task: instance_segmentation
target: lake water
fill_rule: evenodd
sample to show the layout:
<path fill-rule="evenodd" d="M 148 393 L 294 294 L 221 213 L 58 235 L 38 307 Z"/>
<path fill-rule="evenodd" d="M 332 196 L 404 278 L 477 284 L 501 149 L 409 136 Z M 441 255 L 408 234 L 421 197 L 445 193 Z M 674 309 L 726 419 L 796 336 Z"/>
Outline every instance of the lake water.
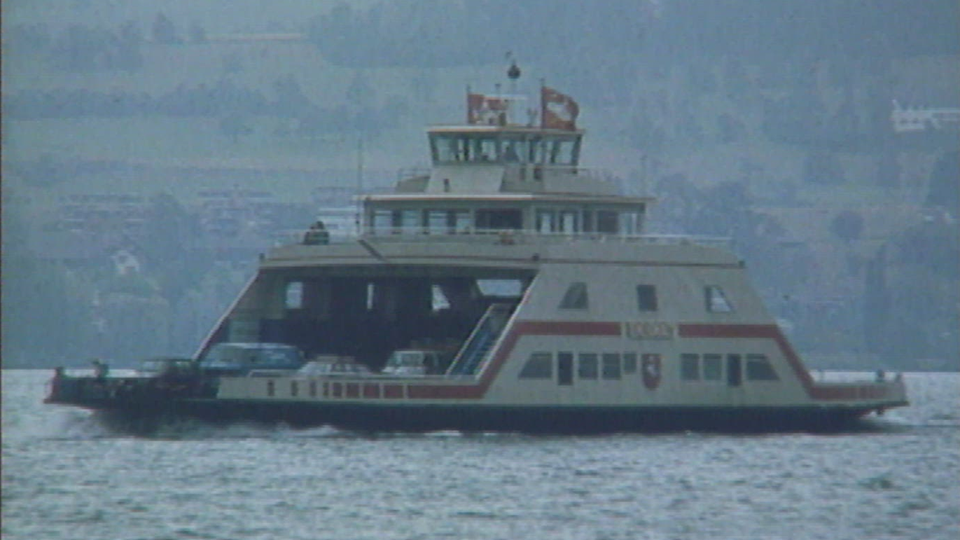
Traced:
<path fill-rule="evenodd" d="M 878 431 L 833 435 L 785 434 L 753 436 L 704 434 L 624 435 L 574 437 L 455 433 L 360 435 L 328 428 L 303 431 L 238 425 L 224 428 L 184 423 L 148 439 L 110 433 L 87 412 L 41 404 L 50 372 L 7 370 L 3 372 L 2 536 L 4 540 L 109 539 L 541 539 L 958 539 L 960 526 L 960 374 L 906 374 L 912 407 L 895 410 L 875 421 Z"/>

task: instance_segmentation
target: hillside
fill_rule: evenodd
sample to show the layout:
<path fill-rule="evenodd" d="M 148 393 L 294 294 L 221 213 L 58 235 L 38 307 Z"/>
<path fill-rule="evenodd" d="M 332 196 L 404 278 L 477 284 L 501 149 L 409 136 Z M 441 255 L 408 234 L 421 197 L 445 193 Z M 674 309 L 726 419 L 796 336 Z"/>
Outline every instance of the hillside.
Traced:
<path fill-rule="evenodd" d="M 651 228 L 660 232 L 732 235 L 776 315 L 790 323 L 802 351 L 857 361 L 878 357 L 891 366 L 960 367 L 957 227 L 960 130 L 952 124 L 904 134 L 892 130 L 893 99 L 910 107 L 959 107 L 960 7 L 947 0 L 913 4 L 727 0 L 579 2 L 574 1 L 352 2 L 285 0 L 265 8 L 258 2 L 196 4 L 177 0 L 158 7 L 145 1 L 64 3 L 49 0 L 3 6 L 3 115 L 4 289 L 35 292 L 4 295 L 4 359 L 32 363 L 42 357 L 140 356 L 173 350 L 186 354 L 251 269 L 243 260 L 314 219 L 317 207 L 348 206 L 355 192 L 388 186 L 401 168 L 427 164 L 423 125 L 461 120 L 465 89 L 489 93 L 508 88 L 503 69 L 515 58 L 524 69 L 517 91 L 534 96 L 541 79 L 577 97 L 588 136 L 584 164 L 610 170 L 624 179 L 625 190 L 661 197 Z M 155 337 L 134 343 L 114 343 L 111 330 L 138 302 L 157 313 Z M 30 328 L 47 326 L 63 301 L 76 302 L 71 325 L 95 317 L 99 326 L 50 343 Z M 140 276 L 120 276 L 108 261 L 122 250 L 141 260 Z M 186 252 L 163 246 L 177 231 L 202 239 Z M 182 213 L 183 226 L 171 232 L 162 227 L 165 212 Z"/>

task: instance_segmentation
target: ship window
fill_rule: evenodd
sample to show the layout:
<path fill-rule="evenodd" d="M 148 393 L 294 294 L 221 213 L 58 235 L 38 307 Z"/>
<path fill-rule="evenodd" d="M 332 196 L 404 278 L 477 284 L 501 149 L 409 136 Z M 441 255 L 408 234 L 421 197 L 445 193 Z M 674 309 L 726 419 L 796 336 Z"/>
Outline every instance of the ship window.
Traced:
<path fill-rule="evenodd" d="M 642 212 L 636 211 L 629 211 L 620 214 L 620 232 L 629 235 L 639 235 L 642 231 Z"/>
<path fill-rule="evenodd" d="M 681 379 L 687 381 L 695 381 L 700 379 L 699 366 L 699 355 L 695 354 L 681 354 Z"/>
<path fill-rule="evenodd" d="M 594 232 L 595 228 L 594 223 L 594 211 L 590 210 L 584 210 L 582 214 L 582 221 L 583 225 L 582 230 L 586 233 L 590 233 Z"/>
<path fill-rule="evenodd" d="M 709 381 L 718 381 L 722 380 L 722 357 L 718 354 L 705 354 L 703 357 L 703 379 Z"/>
<path fill-rule="evenodd" d="M 530 139 L 526 154 L 527 156 L 527 162 L 536 164 L 543 162 L 544 152 L 543 148 L 544 144 L 542 140 L 539 137 L 535 137 Z"/>
<path fill-rule="evenodd" d="M 299 281 L 292 281 L 287 284 L 285 295 L 285 309 L 303 309 L 303 282 Z"/>
<path fill-rule="evenodd" d="M 462 159 L 463 151 L 460 140 L 452 136 L 438 136 L 431 137 L 431 147 L 435 159 L 438 163 L 442 163 L 458 161 Z"/>
<path fill-rule="evenodd" d="M 555 211 L 542 209 L 536 211 L 536 230 L 540 233 L 548 233 L 556 231 L 555 218 Z"/>
<path fill-rule="evenodd" d="M 426 228 L 428 233 L 435 234 L 442 234 L 448 232 L 449 227 L 449 213 L 445 210 L 426 210 Z"/>
<path fill-rule="evenodd" d="M 588 297 L 586 283 L 584 282 L 576 282 L 571 284 L 564 295 L 559 307 L 562 309 L 588 309 Z"/>
<path fill-rule="evenodd" d="M 741 386 L 742 380 L 742 373 L 741 369 L 742 363 L 742 357 L 738 354 L 727 354 L 727 384 L 731 387 L 737 387 Z"/>
<path fill-rule="evenodd" d="M 297 381 L 291 381 L 290 386 L 290 393 L 292 397 L 297 397 L 299 392 L 299 388 L 298 383 Z"/>
<path fill-rule="evenodd" d="M 620 353 L 604 353 L 602 356 L 602 378 L 608 380 L 617 380 L 621 379 Z"/>
<path fill-rule="evenodd" d="M 498 140 L 491 138 L 476 138 L 472 140 L 473 145 L 473 149 L 472 153 L 474 157 L 473 161 L 495 161 L 499 159 L 498 144 Z"/>
<path fill-rule="evenodd" d="M 655 286 L 643 284 L 637 286 L 637 299 L 639 312 L 652 312 L 657 311 L 658 307 L 656 291 Z"/>
<path fill-rule="evenodd" d="M 579 355 L 578 368 L 578 378 L 583 379 L 598 379 L 598 358 L 596 354 L 592 353 L 582 353 Z"/>
<path fill-rule="evenodd" d="M 393 211 L 380 209 L 375 211 L 373 215 L 373 221 L 372 225 L 375 233 L 380 233 L 384 231 L 389 231 L 393 225 Z"/>
<path fill-rule="evenodd" d="M 525 143 L 521 140 L 511 139 L 503 140 L 503 159 L 507 162 L 519 162 L 526 152 L 524 151 Z"/>
<path fill-rule="evenodd" d="M 565 165 L 571 165 L 575 164 L 575 140 L 555 140 L 548 143 L 549 150 L 548 159 L 550 164 Z"/>
<path fill-rule="evenodd" d="M 566 385 L 568 386 L 573 384 L 573 354 L 568 352 L 559 352 L 557 355 L 557 375 L 558 379 L 557 381 L 559 385 Z"/>
<path fill-rule="evenodd" d="M 618 230 L 618 217 L 617 212 L 611 211 L 597 211 L 596 216 L 596 228 L 598 233 L 616 233 Z"/>
<path fill-rule="evenodd" d="M 449 218 L 449 222 L 453 232 L 458 233 L 469 233 L 471 226 L 471 216 L 469 211 L 463 210 L 455 210 L 450 212 Z"/>
<path fill-rule="evenodd" d="M 746 356 L 746 375 L 748 380 L 761 381 L 778 381 L 779 377 L 768 359 L 765 355 L 759 355 L 751 354 Z"/>
<path fill-rule="evenodd" d="M 544 352 L 534 352 L 530 357 L 523 367 L 519 374 L 519 378 L 524 379 L 552 379 L 552 354 Z"/>
<path fill-rule="evenodd" d="M 706 308 L 708 312 L 717 313 L 733 312 L 732 306 L 727 299 L 721 287 L 712 285 L 705 287 L 705 292 Z"/>
<path fill-rule="evenodd" d="M 443 290 L 443 287 L 437 284 L 431 284 L 431 311 L 435 313 L 442 310 L 450 308 L 450 302 Z"/>
<path fill-rule="evenodd" d="M 482 209 L 476 211 L 476 226 L 478 230 L 518 230 L 522 228 L 522 212 L 518 209 L 501 209 L 497 210 L 491 209 Z"/>
<path fill-rule="evenodd" d="M 404 234 L 414 234 L 420 232 L 422 225 L 422 213 L 416 210 L 402 210 L 400 213 L 400 225 L 401 229 Z"/>
<path fill-rule="evenodd" d="M 623 358 L 623 370 L 624 374 L 631 374 L 636 373 L 637 369 L 637 353 L 624 353 Z"/>
<path fill-rule="evenodd" d="M 517 298 L 523 294 L 524 290 L 524 285 L 522 281 L 518 279 L 477 279 L 476 284 L 481 294 L 486 297 Z"/>
<path fill-rule="evenodd" d="M 571 234 L 575 233 L 579 231 L 579 216 L 577 211 L 571 210 L 564 210 L 559 212 L 559 230 L 564 233 Z"/>

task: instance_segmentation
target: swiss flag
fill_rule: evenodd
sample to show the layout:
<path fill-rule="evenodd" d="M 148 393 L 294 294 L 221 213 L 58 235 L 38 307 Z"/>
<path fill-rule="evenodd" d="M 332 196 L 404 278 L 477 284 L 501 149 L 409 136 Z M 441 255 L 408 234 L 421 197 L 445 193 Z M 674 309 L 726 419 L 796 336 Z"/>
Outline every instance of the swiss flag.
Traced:
<path fill-rule="evenodd" d="M 576 121 L 579 111 L 579 107 L 576 101 L 569 96 L 548 87 L 543 86 L 541 90 L 541 107 L 542 128 L 572 130 L 576 130 Z"/>
<path fill-rule="evenodd" d="M 469 124 L 502 125 L 506 124 L 507 100 L 501 98 L 488 96 L 483 94 L 468 93 L 467 98 L 467 120 Z"/>

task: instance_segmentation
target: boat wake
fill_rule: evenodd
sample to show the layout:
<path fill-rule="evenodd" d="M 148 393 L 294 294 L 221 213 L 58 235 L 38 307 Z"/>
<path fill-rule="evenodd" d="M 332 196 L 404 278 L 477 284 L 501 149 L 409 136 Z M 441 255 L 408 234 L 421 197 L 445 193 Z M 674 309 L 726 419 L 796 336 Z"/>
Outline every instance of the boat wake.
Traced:
<path fill-rule="evenodd" d="M 362 435 L 328 426 L 306 429 L 295 429 L 282 423 L 273 425 L 250 423 L 216 424 L 187 418 L 166 419 L 148 424 L 115 417 L 103 412 L 65 411 L 44 429 L 41 438 L 51 440 L 87 440 L 125 438 L 135 438 L 163 440 L 296 439 L 328 438 L 335 437 L 357 437 Z"/>

